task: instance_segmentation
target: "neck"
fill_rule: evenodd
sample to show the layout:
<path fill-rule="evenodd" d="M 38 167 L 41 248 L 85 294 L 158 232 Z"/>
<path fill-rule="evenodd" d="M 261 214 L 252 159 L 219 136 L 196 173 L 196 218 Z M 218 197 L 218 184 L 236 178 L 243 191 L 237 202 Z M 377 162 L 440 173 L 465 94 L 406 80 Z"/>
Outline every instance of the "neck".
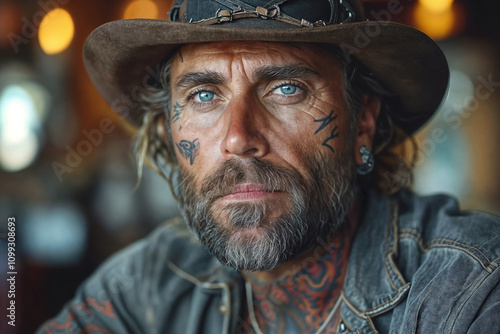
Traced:
<path fill-rule="evenodd" d="M 316 248 L 267 272 L 243 272 L 245 277 L 252 287 L 255 314 L 260 327 L 264 333 L 272 333 L 281 328 L 287 332 L 293 329 L 303 333 L 314 333 L 328 317 L 340 295 L 345 277 L 352 238 L 358 223 L 359 204 L 357 200 L 346 221 L 336 233 L 332 241 L 328 243 L 320 241 Z M 333 327 L 336 321 L 331 321 Z"/>

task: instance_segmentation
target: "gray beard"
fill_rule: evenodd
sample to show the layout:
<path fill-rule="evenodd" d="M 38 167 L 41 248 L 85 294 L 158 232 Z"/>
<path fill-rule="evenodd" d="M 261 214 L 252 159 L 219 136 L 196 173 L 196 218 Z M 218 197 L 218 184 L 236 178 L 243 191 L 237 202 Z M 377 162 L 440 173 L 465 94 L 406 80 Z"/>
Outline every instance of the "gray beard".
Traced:
<path fill-rule="evenodd" d="M 258 271 L 268 271 L 318 245 L 328 243 L 337 229 L 344 220 L 354 198 L 354 162 L 345 153 L 334 158 L 313 157 L 307 165 L 308 178 L 304 179 L 298 171 L 276 166 L 264 160 L 253 158 L 227 160 L 213 175 L 204 180 L 199 191 L 195 188 L 195 176 L 183 168 L 179 169 L 179 205 L 188 225 L 202 243 L 220 262 L 237 270 Z M 269 191 L 281 191 L 289 194 L 288 209 L 279 217 L 270 221 L 269 217 L 271 209 L 265 201 L 232 203 L 219 210 L 215 210 L 214 203 L 217 199 L 226 195 L 234 186 L 248 182 L 261 184 Z"/>

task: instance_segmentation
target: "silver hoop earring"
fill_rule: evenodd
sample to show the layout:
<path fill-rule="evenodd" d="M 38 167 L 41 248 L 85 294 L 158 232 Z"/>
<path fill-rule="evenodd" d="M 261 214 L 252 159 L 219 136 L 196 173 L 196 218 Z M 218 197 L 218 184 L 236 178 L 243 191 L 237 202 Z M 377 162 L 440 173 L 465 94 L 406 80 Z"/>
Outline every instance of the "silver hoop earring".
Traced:
<path fill-rule="evenodd" d="M 363 145 L 362 145 L 360 149 L 361 158 L 363 162 L 363 164 L 357 167 L 357 173 L 361 175 L 366 175 L 370 173 L 373 170 L 374 166 L 374 157 L 371 151 L 367 146 Z"/>

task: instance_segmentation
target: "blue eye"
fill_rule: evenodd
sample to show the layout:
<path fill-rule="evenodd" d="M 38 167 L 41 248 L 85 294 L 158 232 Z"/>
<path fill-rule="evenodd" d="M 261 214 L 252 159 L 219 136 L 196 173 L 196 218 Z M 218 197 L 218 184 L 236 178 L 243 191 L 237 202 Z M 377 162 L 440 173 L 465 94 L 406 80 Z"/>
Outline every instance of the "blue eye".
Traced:
<path fill-rule="evenodd" d="M 279 87 L 279 88 L 282 94 L 287 95 L 292 95 L 296 93 L 297 91 L 297 86 L 291 85 L 286 85 Z"/>
<path fill-rule="evenodd" d="M 208 91 L 204 91 L 197 93 L 195 96 L 195 100 L 199 101 L 200 102 L 209 102 L 213 100 L 215 96 L 216 95 L 212 92 Z"/>

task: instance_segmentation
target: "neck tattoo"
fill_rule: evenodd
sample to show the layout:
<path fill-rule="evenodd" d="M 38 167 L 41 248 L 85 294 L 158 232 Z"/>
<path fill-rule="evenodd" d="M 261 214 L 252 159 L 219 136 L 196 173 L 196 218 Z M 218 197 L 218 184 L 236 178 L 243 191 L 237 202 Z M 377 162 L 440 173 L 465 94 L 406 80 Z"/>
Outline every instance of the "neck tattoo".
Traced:
<path fill-rule="evenodd" d="M 301 263 L 301 269 L 292 275 L 286 276 L 274 282 L 264 282 L 257 280 L 252 274 L 247 274 L 248 278 L 245 284 L 246 288 L 247 310 L 247 322 L 256 334 L 267 333 L 287 333 L 293 331 L 303 333 L 321 333 L 334 330 L 337 320 L 336 314 L 341 302 L 341 295 L 347 264 L 350 243 L 348 238 L 347 242 L 343 240 L 332 248 L 326 244 L 319 250 L 315 250 L 310 257 L 305 258 Z"/>
<path fill-rule="evenodd" d="M 253 302 L 252 289 L 251 283 L 247 282 L 245 283 L 246 291 L 247 305 L 251 322 L 251 325 L 256 334 L 263 334 L 257 322 L 255 315 Z M 339 297 L 336 302 L 334 306 L 320 327 L 314 334 L 319 334 L 323 332 L 330 322 L 333 317 L 337 311 L 340 305 L 342 299 Z"/>

